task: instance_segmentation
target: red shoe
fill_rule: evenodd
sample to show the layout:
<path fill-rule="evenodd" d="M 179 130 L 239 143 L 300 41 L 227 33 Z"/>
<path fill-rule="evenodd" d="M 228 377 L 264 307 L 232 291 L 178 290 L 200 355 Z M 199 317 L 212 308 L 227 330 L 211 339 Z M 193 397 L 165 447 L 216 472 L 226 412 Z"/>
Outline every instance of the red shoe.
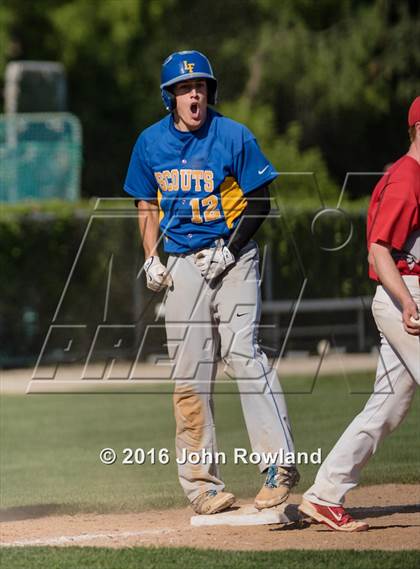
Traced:
<path fill-rule="evenodd" d="M 302 504 L 298 507 L 299 511 L 317 521 L 326 525 L 333 530 L 351 532 L 365 531 L 369 529 L 369 526 L 366 522 L 354 520 L 344 508 L 340 506 L 324 506 L 302 499 Z"/>

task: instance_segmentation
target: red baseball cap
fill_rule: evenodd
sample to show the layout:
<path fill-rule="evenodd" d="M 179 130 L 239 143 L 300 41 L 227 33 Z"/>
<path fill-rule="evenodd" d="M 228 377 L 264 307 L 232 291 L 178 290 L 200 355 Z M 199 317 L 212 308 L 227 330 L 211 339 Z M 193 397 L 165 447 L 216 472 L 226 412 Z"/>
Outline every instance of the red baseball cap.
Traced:
<path fill-rule="evenodd" d="M 420 122 L 420 96 L 417 96 L 412 103 L 409 109 L 408 116 L 408 124 L 411 128 L 416 122 Z"/>

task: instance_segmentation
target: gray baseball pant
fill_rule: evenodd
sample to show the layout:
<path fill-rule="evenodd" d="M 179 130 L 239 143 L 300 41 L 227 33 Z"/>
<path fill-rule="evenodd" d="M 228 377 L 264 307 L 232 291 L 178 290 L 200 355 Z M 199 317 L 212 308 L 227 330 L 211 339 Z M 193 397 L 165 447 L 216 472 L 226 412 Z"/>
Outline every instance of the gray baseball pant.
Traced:
<path fill-rule="evenodd" d="M 216 360 L 219 343 L 221 356 L 227 367 L 227 371 L 236 378 L 247 430 L 253 452 L 295 452 L 286 405 L 276 371 L 270 367 L 266 356 L 257 343 L 257 336 L 261 305 L 258 249 L 255 242 L 250 242 L 240 253 L 236 263 L 213 284 L 209 284 L 201 275 L 194 262 L 194 254 L 170 256 L 168 264 L 174 283 L 173 289 L 168 291 L 165 308 L 165 317 L 169 356 L 173 360 L 174 396 L 174 407 L 176 423 L 176 452 L 179 460 L 185 452 L 204 451 L 214 454 L 217 450 L 212 395 L 217 368 Z M 218 465 L 209 461 L 196 465 L 188 463 L 178 466 L 178 475 L 186 496 L 191 501 L 202 493 L 213 489 L 219 491 L 224 489 Z M 259 467 L 262 473 L 269 464 L 262 462 Z"/>
<path fill-rule="evenodd" d="M 420 337 L 408 334 L 403 327 L 401 309 L 398 304 L 382 286 L 378 286 L 373 302 L 372 309 L 376 324 L 381 334 L 381 345 L 374 390 L 362 411 L 355 418 L 342 435 L 323 463 L 318 472 L 314 484 L 304 495 L 307 500 L 323 505 L 330 506 L 343 505 L 346 493 L 358 484 L 362 468 L 376 451 L 383 438 L 397 428 L 406 416 L 420 381 Z M 403 276 L 413 298 L 420 308 L 420 295 L 419 278 L 415 276 Z"/>

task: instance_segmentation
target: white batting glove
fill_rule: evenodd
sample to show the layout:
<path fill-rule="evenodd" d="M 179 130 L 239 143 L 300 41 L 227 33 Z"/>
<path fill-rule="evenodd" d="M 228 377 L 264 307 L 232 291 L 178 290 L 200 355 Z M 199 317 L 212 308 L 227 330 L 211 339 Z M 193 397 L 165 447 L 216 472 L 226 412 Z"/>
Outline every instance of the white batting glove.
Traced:
<path fill-rule="evenodd" d="M 219 246 L 208 249 L 204 249 L 195 254 L 195 263 L 202 275 L 206 280 L 210 280 L 214 279 L 223 273 L 227 268 L 235 263 L 235 257 L 226 246 L 218 245 Z"/>
<path fill-rule="evenodd" d="M 146 283 L 148 288 L 156 292 L 160 291 L 167 286 L 170 287 L 173 285 L 173 280 L 170 274 L 167 269 L 160 261 L 159 256 L 149 256 L 143 266 L 146 276 Z"/>

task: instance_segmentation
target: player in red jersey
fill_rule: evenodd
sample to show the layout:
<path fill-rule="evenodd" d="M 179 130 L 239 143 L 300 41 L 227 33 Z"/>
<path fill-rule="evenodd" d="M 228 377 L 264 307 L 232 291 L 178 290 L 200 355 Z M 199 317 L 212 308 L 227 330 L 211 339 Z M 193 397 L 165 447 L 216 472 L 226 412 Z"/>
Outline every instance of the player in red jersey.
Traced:
<path fill-rule="evenodd" d="M 353 519 L 343 508 L 345 494 L 358 484 L 362 468 L 376 451 L 380 442 L 402 422 L 408 411 L 420 380 L 420 184 L 420 96 L 411 105 L 408 116 L 410 143 L 409 151 L 391 166 L 375 187 L 369 207 L 367 227 L 367 242 L 369 253 L 369 276 L 378 283 L 372 307 L 374 318 L 381 336 L 381 346 L 374 390 L 365 407 L 347 428 L 318 471 L 314 484 L 304 495 L 299 509 L 303 513 L 335 530 L 351 532 L 368 530 L 368 523 Z"/>

